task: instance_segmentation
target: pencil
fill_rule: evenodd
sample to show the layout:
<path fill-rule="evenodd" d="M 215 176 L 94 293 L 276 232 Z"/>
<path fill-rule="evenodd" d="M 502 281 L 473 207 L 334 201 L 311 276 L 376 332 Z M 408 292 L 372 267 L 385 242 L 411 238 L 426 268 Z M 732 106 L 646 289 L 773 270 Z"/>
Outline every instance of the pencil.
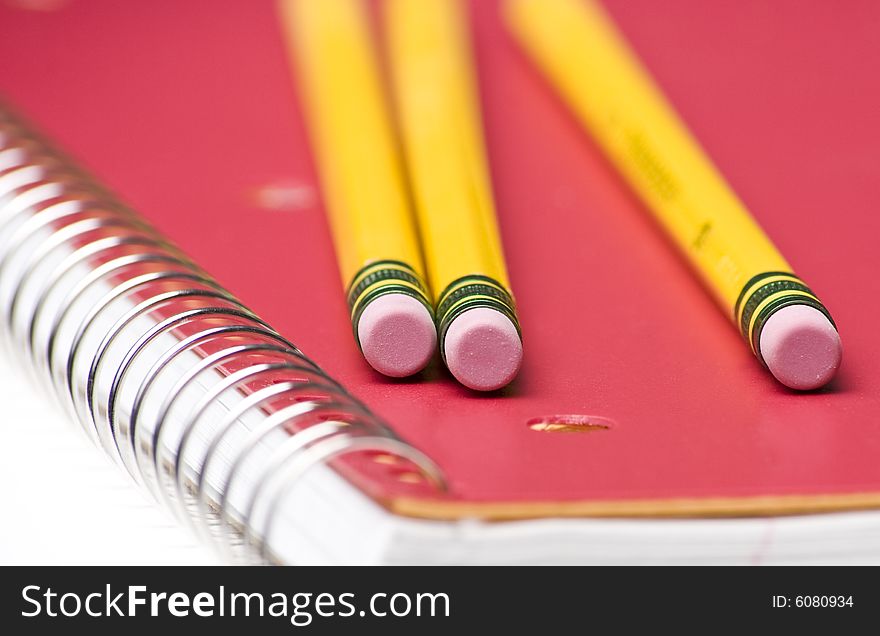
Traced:
<path fill-rule="evenodd" d="M 318 169 L 337 257 L 346 292 L 355 339 L 369 365 L 387 376 L 402 377 L 416 373 L 426 366 L 436 350 L 436 333 L 417 233 L 388 103 L 384 96 L 376 51 L 366 11 L 359 0 L 281 0 L 279 6 L 292 66 L 299 80 L 306 118 Z"/>
<path fill-rule="evenodd" d="M 523 351 L 519 323 L 508 279 L 497 222 L 483 136 L 478 92 L 464 5 L 456 0 L 390 0 L 385 3 L 384 19 L 392 87 L 422 241 L 429 283 L 433 291 L 441 357 L 454 377 L 472 390 L 496 390 L 511 382 L 521 367 Z"/>
<path fill-rule="evenodd" d="M 821 387 L 833 377 L 841 363 L 842 349 L 837 329 L 827 309 L 799 277 L 767 237 L 688 130 L 602 9 L 595 2 L 576 0 L 507 0 L 503 10 L 509 29 L 538 66 L 687 259 L 733 321 L 757 358 L 780 382 L 793 389 L 809 390 Z"/>

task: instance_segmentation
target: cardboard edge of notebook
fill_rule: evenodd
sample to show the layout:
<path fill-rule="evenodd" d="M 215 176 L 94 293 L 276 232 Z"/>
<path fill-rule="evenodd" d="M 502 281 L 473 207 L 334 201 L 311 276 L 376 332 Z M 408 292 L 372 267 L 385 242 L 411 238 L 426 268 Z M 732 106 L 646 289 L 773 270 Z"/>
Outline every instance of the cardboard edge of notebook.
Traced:
<path fill-rule="evenodd" d="M 387 498 L 379 501 L 391 512 L 404 517 L 438 521 L 452 521 L 466 519 L 477 519 L 497 522 L 546 518 L 620 518 L 645 519 L 762 517 L 861 511 L 880 509 L 880 492 L 853 492 L 849 493 L 772 495 L 729 497 L 691 497 L 656 499 L 482 502 L 430 500 L 408 497 Z"/>

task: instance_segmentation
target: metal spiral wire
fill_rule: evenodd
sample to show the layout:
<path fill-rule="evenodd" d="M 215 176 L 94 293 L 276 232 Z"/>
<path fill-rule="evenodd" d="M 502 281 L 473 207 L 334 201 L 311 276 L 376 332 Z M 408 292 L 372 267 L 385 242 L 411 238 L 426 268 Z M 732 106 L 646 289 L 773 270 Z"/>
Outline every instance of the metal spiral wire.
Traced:
<path fill-rule="evenodd" d="M 40 384 L 47 385 L 88 435 L 139 482 L 234 562 L 279 562 L 273 543 L 285 518 L 282 512 L 286 494 L 311 468 L 352 453 L 372 451 L 394 456 L 415 466 L 430 485 L 443 488 L 442 474 L 432 461 L 405 442 L 298 349 L 234 297 L 137 215 L 0 103 L 0 306 L 5 346 L 20 353 Z"/>

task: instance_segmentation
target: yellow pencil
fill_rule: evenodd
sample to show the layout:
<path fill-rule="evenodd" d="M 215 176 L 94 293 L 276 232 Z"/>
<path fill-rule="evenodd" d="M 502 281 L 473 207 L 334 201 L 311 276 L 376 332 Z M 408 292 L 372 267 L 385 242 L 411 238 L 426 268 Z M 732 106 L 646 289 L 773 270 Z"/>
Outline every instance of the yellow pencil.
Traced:
<path fill-rule="evenodd" d="M 578 0 L 507 0 L 504 9 L 509 29 L 546 76 L 689 261 L 731 317 L 759 360 L 787 387 L 805 390 L 817 388 L 831 380 L 840 363 L 842 350 L 838 334 L 828 310 L 797 276 L 742 204 L 671 107 L 610 20 L 595 2 Z"/>
<path fill-rule="evenodd" d="M 395 98 L 429 279 L 434 295 L 441 356 L 453 375 L 463 384 L 475 390 L 495 390 L 507 384 L 516 376 L 522 361 L 522 342 L 499 236 L 484 145 L 475 73 L 464 6 L 457 0 L 389 0 L 383 4 L 393 93 Z"/>
<path fill-rule="evenodd" d="M 423 262 L 388 105 L 384 97 L 377 57 L 366 11 L 360 0 L 280 0 L 279 7 L 292 65 L 298 77 L 343 282 L 346 287 L 355 338 L 368 363 L 383 374 L 400 378 L 417 372 L 426 366 L 436 349 L 436 334 L 431 303 L 424 280 Z"/>

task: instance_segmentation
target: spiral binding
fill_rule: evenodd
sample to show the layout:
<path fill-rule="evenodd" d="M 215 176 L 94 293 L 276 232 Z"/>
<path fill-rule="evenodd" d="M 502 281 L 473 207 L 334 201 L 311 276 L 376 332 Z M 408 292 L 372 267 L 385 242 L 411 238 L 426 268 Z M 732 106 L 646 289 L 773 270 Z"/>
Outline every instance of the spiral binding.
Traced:
<path fill-rule="evenodd" d="M 73 414 L 86 433 L 156 497 L 234 562 L 283 563 L 292 561 L 277 543 L 289 493 L 311 469 L 359 452 L 381 452 L 416 468 L 429 486 L 444 489 L 443 475 L 429 458 L 405 442 L 298 349 L 234 297 L 143 220 L 0 103 L 0 301 L 5 345 L 23 354 L 38 381 L 49 381 L 62 405 Z"/>

